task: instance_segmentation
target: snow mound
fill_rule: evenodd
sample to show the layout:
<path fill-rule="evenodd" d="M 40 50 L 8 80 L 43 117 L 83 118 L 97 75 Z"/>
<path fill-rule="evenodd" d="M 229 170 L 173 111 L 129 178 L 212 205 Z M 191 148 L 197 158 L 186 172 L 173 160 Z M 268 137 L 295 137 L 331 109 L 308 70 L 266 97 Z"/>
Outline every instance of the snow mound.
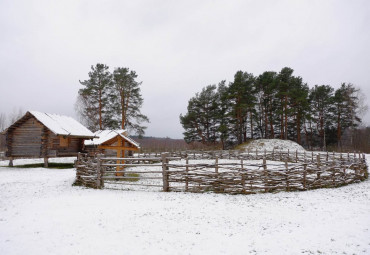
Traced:
<path fill-rule="evenodd" d="M 305 151 L 305 150 L 302 146 L 297 143 L 293 141 L 288 140 L 272 139 L 261 139 L 257 140 L 254 140 L 246 144 L 242 144 L 237 148 L 245 151 L 249 151 L 248 150 L 252 151 L 257 149 L 259 151 L 264 150 L 268 151 L 277 150 L 287 151 L 288 149 L 291 151 L 297 151 L 295 150 L 301 151 Z"/>

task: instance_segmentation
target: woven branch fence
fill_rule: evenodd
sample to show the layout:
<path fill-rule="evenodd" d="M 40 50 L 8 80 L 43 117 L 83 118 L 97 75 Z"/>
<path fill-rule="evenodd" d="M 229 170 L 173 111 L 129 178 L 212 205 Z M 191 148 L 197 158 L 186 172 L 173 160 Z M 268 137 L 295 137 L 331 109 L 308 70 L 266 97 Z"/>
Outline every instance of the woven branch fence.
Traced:
<path fill-rule="evenodd" d="M 133 158 L 104 158 L 103 154 L 93 158 L 80 154 L 76 163 L 76 184 L 94 188 L 103 188 L 105 183 L 112 183 L 116 185 L 130 186 L 157 187 L 164 191 L 207 192 L 215 192 L 235 194 L 252 194 L 262 192 L 270 192 L 304 190 L 323 188 L 336 187 L 365 180 L 368 176 L 365 154 L 353 153 L 329 153 L 266 151 L 243 152 L 235 151 L 223 151 L 201 152 L 193 152 L 166 153 L 159 155 L 137 155 Z"/>

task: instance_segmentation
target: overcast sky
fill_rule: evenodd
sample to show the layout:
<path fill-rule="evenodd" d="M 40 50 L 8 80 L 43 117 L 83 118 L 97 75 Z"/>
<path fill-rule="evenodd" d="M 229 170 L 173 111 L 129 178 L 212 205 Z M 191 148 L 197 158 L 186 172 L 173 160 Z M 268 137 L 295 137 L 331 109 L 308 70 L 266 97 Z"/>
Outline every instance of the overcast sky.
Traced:
<path fill-rule="evenodd" d="M 369 105 L 370 85 L 370 1 L 365 0 L 331 1 L 256 1 L 191 1 L 108 1 L 76 1 L 32 1 L 0 0 L 0 112 L 10 112 L 15 109 L 32 110 L 76 116 L 74 106 L 80 85 L 79 80 L 87 80 L 91 65 L 103 63 L 111 67 L 127 67 L 137 72 L 139 81 L 143 82 L 141 87 L 144 103 L 142 110 L 150 119 L 146 135 L 163 137 L 182 138 L 183 130 L 179 122 L 179 113 L 186 113 L 187 101 L 206 85 L 218 83 L 222 80 L 231 81 L 236 71 L 241 70 L 258 75 L 265 71 L 279 71 L 286 66 L 293 68 L 295 75 L 300 76 L 311 87 L 317 84 L 329 84 L 336 88 L 343 82 L 351 82 L 363 90 Z M 370 125 L 370 112 L 363 118 Z"/>

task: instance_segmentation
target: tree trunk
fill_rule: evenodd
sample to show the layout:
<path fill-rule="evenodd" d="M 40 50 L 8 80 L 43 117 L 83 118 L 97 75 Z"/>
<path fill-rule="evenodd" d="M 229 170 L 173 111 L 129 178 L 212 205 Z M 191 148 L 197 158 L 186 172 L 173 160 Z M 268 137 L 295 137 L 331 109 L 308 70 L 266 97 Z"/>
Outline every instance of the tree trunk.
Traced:
<path fill-rule="evenodd" d="M 319 114 L 320 122 L 320 131 L 321 147 L 323 150 L 324 146 L 324 142 L 325 144 L 324 137 L 324 128 L 323 130 L 324 123 L 322 113 Z"/>
<path fill-rule="evenodd" d="M 252 110 L 250 113 L 250 120 L 251 134 L 251 139 L 253 139 L 253 119 Z"/>
<path fill-rule="evenodd" d="M 300 135 L 301 126 L 300 113 L 298 113 L 297 116 L 297 143 L 300 144 L 301 144 L 301 133 Z"/>
<path fill-rule="evenodd" d="M 287 127 L 288 121 L 287 104 L 287 96 L 285 96 L 285 106 L 284 104 L 285 111 L 284 109 L 285 115 L 285 128 L 284 135 L 284 139 L 287 140 L 287 132 L 288 134 L 287 129 L 288 131 Z"/>
<path fill-rule="evenodd" d="M 341 141 L 341 117 L 339 112 L 338 111 L 337 124 L 337 136 L 338 148 L 341 148 L 342 147 L 341 144 L 342 146 Z"/>
<path fill-rule="evenodd" d="M 281 117 L 280 115 L 281 121 L 281 125 L 280 123 L 281 127 L 280 134 L 280 139 L 284 139 L 284 114 L 282 110 L 281 112 Z M 281 104 L 283 107 L 283 101 L 281 98 Z"/>
<path fill-rule="evenodd" d="M 265 125 L 265 136 L 264 136 L 266 140 L 268 137 L 268 116 L 267 107 L 264 108 Z"/>
<path fill-rule="evenodd" d="M 101 131 L 102 129 L 102 92 L 100 89 L 99 94 L 99 127 Z"/>

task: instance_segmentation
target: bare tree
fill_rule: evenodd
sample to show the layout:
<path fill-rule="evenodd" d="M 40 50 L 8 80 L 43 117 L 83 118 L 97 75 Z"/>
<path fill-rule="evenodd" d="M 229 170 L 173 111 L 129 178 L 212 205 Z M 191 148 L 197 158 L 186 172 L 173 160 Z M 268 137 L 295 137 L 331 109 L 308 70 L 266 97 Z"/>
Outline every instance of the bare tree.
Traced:
<path fill-rule="evenodd" d="M 81 95 L 78 95 L 77 99 L 74 105 L 75 110 L 77 114 L 78 121 L 80 122 L 94 132 L 97 131 L 97 127 L 99 126 L 98 120 L 96 117 L 96 111 L 92 111 L 93 107 L 90 102 L 90 101 L 86 99 L 87 98 Z"/>
<path fill-rule="evenodd" d="M 25 114 L 25 111 L 21 108 L 13 108 L 13 111 L 8 115 L 9 125 L 11 125 L 19 119 Z"/>
<path fill-rule="evenodd" d="M 7 126 L 6 115 L 5 113 L 1 112 L 0 115 L 0 132 L 1 132 L 5 130 Z"/>

